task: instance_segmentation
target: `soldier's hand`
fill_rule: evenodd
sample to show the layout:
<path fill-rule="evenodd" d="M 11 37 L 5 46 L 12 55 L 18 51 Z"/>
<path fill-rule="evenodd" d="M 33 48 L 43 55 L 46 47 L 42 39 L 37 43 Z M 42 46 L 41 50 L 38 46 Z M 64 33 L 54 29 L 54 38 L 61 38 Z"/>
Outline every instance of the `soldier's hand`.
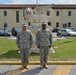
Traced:
<path fill-rule="evenodd" d="M 40 48 L 40 46 L 37 46 L 37 48 Z"/>
<path fill-rule="evenodd" d="M 51 48 L 51 45 L 48 47 Z"/>
<path fill-rule="evenodd" d="M 32 46 L 29 47 L 32 48 Z"/>
<path fill-rule="evenodd" d="M 20 46 L 18 44 L 18 48 L 20 48 Z"/>

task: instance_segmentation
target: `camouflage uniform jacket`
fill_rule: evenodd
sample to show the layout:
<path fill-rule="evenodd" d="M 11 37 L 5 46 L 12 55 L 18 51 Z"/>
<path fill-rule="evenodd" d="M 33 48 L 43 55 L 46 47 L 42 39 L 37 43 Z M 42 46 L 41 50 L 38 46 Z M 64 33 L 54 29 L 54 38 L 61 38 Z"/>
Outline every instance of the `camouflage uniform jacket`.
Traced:
<path fill-rule="evenodd" d="M 42 28 L 40 29 L 39 29 L 36 35 L 36 41 L 35 41 L 37 46 L 48 46 L 52 45 L 52 35 L 50 29 L 46 28 L 46 30 L 43 30 Z"/>
<path fill-rule="evenodd" d="M 33 41 L 33 39 L 31 31 L 27 29 L 26 31 L 22 31 L 19 33 L 18 33 L 16 42 L 18 46 L 19 44 L 20 48 L 28 48 L 32 45 Z"/>

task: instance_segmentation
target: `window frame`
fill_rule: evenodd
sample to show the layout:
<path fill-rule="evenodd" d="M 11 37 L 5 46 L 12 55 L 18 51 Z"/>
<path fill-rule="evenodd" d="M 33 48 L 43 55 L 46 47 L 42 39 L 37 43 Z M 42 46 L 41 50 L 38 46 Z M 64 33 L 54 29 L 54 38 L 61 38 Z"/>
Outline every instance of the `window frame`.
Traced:
<path fill-rule="evenodd" d="M 5 9 L 4 13 L 4 16 L 7 16 L 7 11 Z"/>
<path fill-rule="evenodd" d="M 71 16 L 71 13 L 73 12 L 69 11 L 68 12 L 68 16 Z"/>
<path fill-rule="evenodd" d="M 46 14 L 48 16 L 50 16 L 50 11 L 47 11 Z"/>
<path fill-rule="evenodd" d="M 56 11 L 56 16 L 59 16 L 60 15 L 59 11 Z"/>
<path fill-rule="evenodd" d="M 68 22 L 68 27 L 71 27 L 71 22 Z"/>
<path fill-rule="evenodd" d="M 16 11 L 16 23 L 19 23 L 19 11 Z"/>
<path fill-rule="evenodd" d="M 56 27 L 59 27 L 59 22 L 56 22 Z"/>

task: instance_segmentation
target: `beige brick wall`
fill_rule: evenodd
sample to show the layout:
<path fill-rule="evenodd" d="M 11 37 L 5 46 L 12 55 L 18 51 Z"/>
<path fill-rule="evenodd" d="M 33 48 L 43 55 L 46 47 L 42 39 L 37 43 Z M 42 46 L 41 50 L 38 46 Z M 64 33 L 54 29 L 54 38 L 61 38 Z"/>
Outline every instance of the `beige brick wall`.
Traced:
<path fill-rule="evenodd" d="M 62 28 L 63 27 L 63 23 L 69 24 L 67 23 L 70 22 L 71 22 L 72 26 L 71 28 L 76 28 L 76 9 L 53 9 L 53 12 L 52 16 L 47 17 L 48 22 L 51 22 L 51 24 L 53 28 L 56 27 L 56 22 L 59 22 L 59 26 L 60 24 L 59 28 Z M 11 30 L 12 27 L 21 27 L 21 25 L 23 21 L 22 18 L 23 20 L 23 9 L 4 9 L 0 9 L 0 28 L 3 28 L 4 24 L 4 22 L 7 22 L 8 26 L 7 29 Z M 16 23 L 16 11 L 19 11 L 19 23 Z M 58 16 L 56 16 L 56 11 L 59 11 L 60 13 L 60 15 Z M 70 16 L 68 16 L 68 11 L 71 11 L 72 13 L 72 15 Z M 4 11 L 6 10 L 7 12 L 7 16 L 4 16 Z M 46 15 L 46 12 L 45 13 Z"/>

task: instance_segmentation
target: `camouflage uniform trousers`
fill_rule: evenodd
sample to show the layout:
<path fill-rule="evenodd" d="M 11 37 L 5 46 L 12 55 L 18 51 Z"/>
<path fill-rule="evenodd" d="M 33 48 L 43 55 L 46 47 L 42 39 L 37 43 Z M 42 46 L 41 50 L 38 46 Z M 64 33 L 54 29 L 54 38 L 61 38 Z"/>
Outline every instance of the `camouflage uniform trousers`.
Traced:
<path fill-rule="evenodd" d="M 29 62 L 28 57 L 29 59 L 29 54 L 30 48 L 21 48 L 20 50 L 20 54 L 22 63 L 28 64 Z"/>
<path fill-rule="evenodd" d="M 40 56 L 40 62 L 43 63 L 45 62 L 46 64 L 47 60 L 49 51 L 49 47 L 47 46 L 41 46 L 39 50 Z"/>

